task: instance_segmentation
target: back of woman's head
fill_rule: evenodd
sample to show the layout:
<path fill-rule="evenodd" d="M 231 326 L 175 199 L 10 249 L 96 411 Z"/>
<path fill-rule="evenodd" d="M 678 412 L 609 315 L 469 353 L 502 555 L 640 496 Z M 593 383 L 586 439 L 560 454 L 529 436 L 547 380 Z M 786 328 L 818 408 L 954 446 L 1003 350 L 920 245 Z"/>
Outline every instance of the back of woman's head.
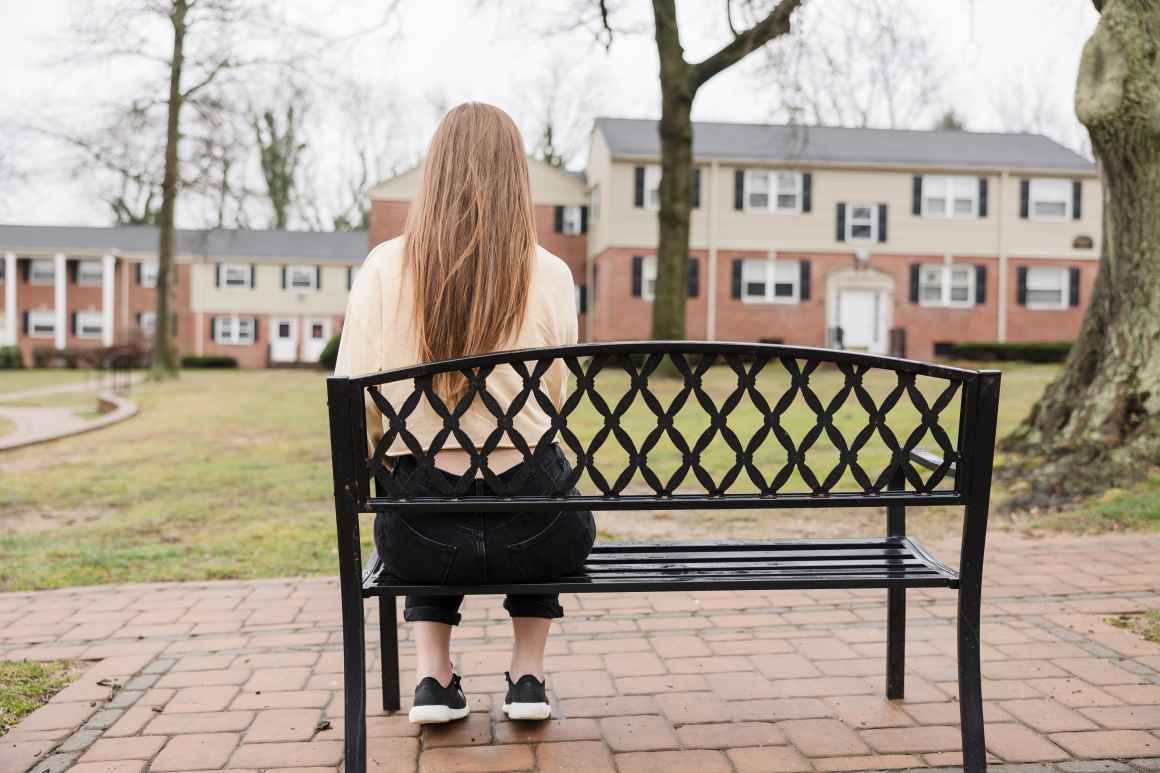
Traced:
<path fill-rule="evenodd" d="M 420 360 L 433 361 L 497 350 L 522 325 L 528 297 L 536 239 L 526 157 L 519 130 L 508 115 L 494 106 L 467 102 L 451 110 L 441 122 L 431 142 L 424 166 L 419 195 L 409 214 L 404 247 L 404 265 L 412 280 Z M 434 390 L 445 401 L 457 400 L 466 391 L 466 380 L 458 374 L 443 374 L 435 378 Z"/>

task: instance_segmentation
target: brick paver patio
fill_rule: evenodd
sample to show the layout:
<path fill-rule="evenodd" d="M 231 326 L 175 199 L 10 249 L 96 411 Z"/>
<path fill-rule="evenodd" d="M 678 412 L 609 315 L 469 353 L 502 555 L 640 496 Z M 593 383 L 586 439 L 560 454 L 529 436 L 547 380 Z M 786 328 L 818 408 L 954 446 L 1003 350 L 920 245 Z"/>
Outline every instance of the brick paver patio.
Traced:
<path fill-rule="evenodd" d="M 822 771 L 951 767 L 960 764 L 954 652 L 954 595 L 946 591 L 910 591 L 907 700 L 889 703 L 884 696 L 884 596 L 882 591 L 756 592 L 565 596 L 568 615 L 551 641 L 548 665 L 555 719 L 539 726 L 508 722 L 499 710 L 511 630 L 495 598 L 470 598 L 454 648 L 474 712 L 463 723 L 416 732 L 403 716 L 372 716 L 369 724 L 371 771 L 763 771 Z M 341 644 L 336 585 L 330 578 L 121 586 L 0 595 L 0 658 L 96 660 L 82 678 L 0 740 L 0 773 L 71 770 L 75 773 L 127 773 L 215 769 L 331 772 L 342 762 Z M 1028 540 L 995 533 L 988 558 L 983 650 L 988 744 L 997 771 L 1160 770 L 1160 647 L 1104 623 L 1109 614 L 1160 607 L 1160 534 Z M 413 664 L 403 640 L 404 669 Z M 381 695 L 370 690 L 372 713 Z"/>

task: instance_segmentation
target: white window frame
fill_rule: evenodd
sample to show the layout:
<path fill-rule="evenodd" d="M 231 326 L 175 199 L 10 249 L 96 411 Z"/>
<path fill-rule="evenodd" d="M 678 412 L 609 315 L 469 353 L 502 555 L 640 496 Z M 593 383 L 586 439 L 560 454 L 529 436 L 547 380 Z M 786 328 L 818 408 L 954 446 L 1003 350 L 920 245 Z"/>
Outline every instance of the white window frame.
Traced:
<path fill-rule="evenodd" d="M 249 345 L 255 343 L 254 318 L 250 316 L 238 315 L 220 315 L 215 317 L 214 330 L 214 343 L 224 345 Z"/>
<path fill-rule="evenodd" d="M 316 267 L 307 265 L 291 265 L 286 268 L 287 273 L 286 280 L 286 291 L 291 292 L 318 291 Z M 298 277 L 307 276 L 307 283 L 303 285 L 296 284 L 296 274 Z"/>
<path fill-rule="evenodd" d="M 156 311 L 145 311 L 140 313 L 140 318 L 138 326 L 143 335 L 152 336 L 155 331 Z"/>
<path fill-rule="evenodd" d="M 787 304 L 795 304 L 800 302 L 801 280 L 801 266 L 799 261 L 789 261 L 761 258 L 751 258 L 742 260 L 741 300 L 746 303 Z M 748 283 L 759 281 L 764 283 L 764 292 L 760 294 L 749 293 Z M 790 284 L 792 288 L 791 295 L 776 295 L 776 284 Z M 789 277 L 777 275 L 788 271 Z"/>
<path fill-rule="evenodd" d="M 51 258 L 33 258 L 30 263 L 28 277 L 28 283 L 32 285 L 53 285 L 55 282 L 55 260 Z M 44 266 L 48 267 L 47 272 L 43 271 Z M 38 266 L 42 271 L 38 273 Z"/>
<path fill-rule="evenodd" d="M 924 307 L 937 308 L 973 308 L 976 304 L 976 273 L 974 265 L 954 264 L 922 264 L 920 268 L 919 305 Z M 953 275 L 956 270 L 966 272 L 967 298 L 963 301 L 957 301 L 953 299 Z M 933 283 L 926 281 L 928 271 L 932 273 L 937 269 L 939 274 L 938 287 L 940 292 L 938 300 L 927 298 L 924 289 L 932 287 Z"/>
<path fill-rule="evenodd" d="M 142 261 L 140 265 L 140 272 L 141 286 L 148 289 L 155 288 L 157 283 L 158 269 L 158 261 Z"/>
<path fill-rule="evenodd" d="M 856 243 L 873 243 L 878 241 L 878 205 L 874 203 L 860 202 L 848 202 L 846 206 L 846 213 L 845 234 L 847 242 Z M 867 207 L 870 213 L 869 218 L 870 234 L 868 238 L 857 237 L 853 235 L 855 225 L 854 210 L 861 207 Z M 867 225 L 860 221 L 856 225 Z"/>
<path fill-rule="evenodd" d="M 747 169 L 744 174 L 743 183 L 743 209 L 747 212 L 778 214 L 800 214 L 802 210 L 804 191 L 804 176 L 800 171 L 772 169 Z M 764 208 L 751 205 L 751 193 L 758 193 L 755 189 L 757 178 L 763 178 L 766 189 L 767 202 Z M 794 205 L 790 207 L 781 207 L 778 200 L 781 195 L 790 195 L 794 195 Z M 789 186 L 782 185 L 788 181 Z"/>
<path fill-rule="evenodd" d="M 98 259 L 82 259 L 78 261 L 76 278 L 77 277 L 77 285 L 88 286 L 101 286 L 103 283 L 103 268 L 102 261 Z M 86 268 L 90 270 L 90 274 L 86 276 Z"/>
<path fill-rule="evenodd" d="M 221 263 L 221 288 L 226 289 L 253 289 L 251 267 L 249 264 L 226 263 Z M 236 282 L 231 279 L 231 272 L 241 272 L 242 278 L 242 282 Z"/>
<path fill-rule="evenodd" d="M 86 339 L 100 339 L 103 335 L 103 315 L 101 311 L 76 311 L 76 337 Z M 94 328 L 87 332 L 86 327 Z"/>
<path fill-rule="evenodd" d="M 562 207 L 562 226 L 561 231 L 563 235 L 572 236 L 580 235 L 582 231 L 582 208 L 578 205 L 568 205 Z"/>
<path fill-rule="evenodd" d="M 964 176 L 926 175 L 922 177 L 921 211 L 924 218 L 943 219 L 979 219 L 979 182 L 977 178 Z M 960 213 L 956 211 L 955 202 L 969 197 L 971 204 L 970 213 Z M 944 208 L 942 213 L 932 212 L 929 199 L 941 200 Z"/>
<path fill-rule="evenodd" d="M 28 338 L 50 339 L 55 338 L 56 326 L 56 315 L 55 310 L 36 309 L 38 310 L 29 310 L 28 325 Z M 38 332 L 37 327 L 48 329 Z"/>
<path fill-rule="evenodd" d="M 1070 294 L 1070 273 L 1067 267 L 1051 266 L 1028 266 L 1027 270 L 1026 283 L 1026 300 L 1025 307 L 1031 310 L 1063 310 L 1069 308 Z M 1050 272 L 1057 274 L 1059 279 L 1060 303 L 1049 303 L 1040 301 L 1032 302 L 1031 293 L 1036 290 L 1042 291 L 1049 288 L 1033 288 L 1033 275 L 1038 274 L 1042 276 Z M 1054 287 L 1049 290 L 1054 291 Z"/>
<path fill-rule="evenodd" d="M 662 174 L 661 165 L 646 165 L 644 168 L 644 209 L 652 211 L 658 211 L 660 207 L 660 193 L 659 188 Z"/>
<path fill-rule="evenodd" d="M 1070 220 L 1072 216 L 1072 180 L 1053 178 L 1035 178 L 1030 180 L 1029 185 L 1028 218 L 1032 220 L 1050 222 L 1058 222 Z M 1059 203 L 1062 200 L 1064 210 L 1062 215 L 1041 214 L 1037 212 L 1037 205 L 1041 203 Z M 1058 189 L 1062 194 L 1062 199 L 1054 198 L 1048 192 L 1052 189 Z"/>
<path fill-rule="evenodd" d="M 651 302 L 655 300 L 655 293 L 657 277 L 657 261 L 656 256 L 643 256 L 641 267 L 641 298 L 647 301 Z"/>

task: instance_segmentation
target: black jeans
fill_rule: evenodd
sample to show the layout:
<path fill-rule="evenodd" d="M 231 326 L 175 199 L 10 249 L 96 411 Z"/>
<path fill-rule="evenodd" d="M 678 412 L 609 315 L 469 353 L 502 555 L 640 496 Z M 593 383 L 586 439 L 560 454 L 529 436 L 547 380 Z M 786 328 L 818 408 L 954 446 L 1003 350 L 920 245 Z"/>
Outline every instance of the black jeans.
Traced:
<path fill-rule="evenodd" d="M 592 511 L 567 510 L 554 512 L 443 513 L 387 511 L 377 514 L 374 529 L 376 547 L 388 573 L 414 584 L 480 585 L 543 581 L 566 575 L 582 565 L 594 544 L 596 529 Z M 537 468 L 518 489 L 517 495 L 541 495 L 554 492 L 571 472 L 570 464 L 556 443 L 526 461 L 497 475 L 506 485 L 515 479 L 522 467 L 531 464 Z M 408 621 L 431 621 L 458 625 L 463 595 L 407 595 L 403 618 Z M 563 614 L 557 594 L 508 594 L 504 606 L 512 617 L 562 618 Z M 390 473 L 395 484 L 414 496 L 435 495 L 439 490 L 416 473 L 416 460 L 410 456 L 401 456 Z M 484 479 L 475 479 L 472 492 L 478 496 L 493 493 Z M 433 473 L 454 482 L 457 476 L 437 470 Z"/>

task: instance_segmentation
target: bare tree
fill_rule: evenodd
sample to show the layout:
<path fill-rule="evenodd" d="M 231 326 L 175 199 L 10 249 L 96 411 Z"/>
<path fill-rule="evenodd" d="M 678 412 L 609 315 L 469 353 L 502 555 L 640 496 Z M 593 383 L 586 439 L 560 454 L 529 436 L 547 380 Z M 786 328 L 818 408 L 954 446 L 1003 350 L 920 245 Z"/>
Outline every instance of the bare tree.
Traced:
<path fill-rule="evenodd" d="M 266 196 L 273 211 L 272 227 L 279 229 L 286 229 L 290 208 L 296 199 L 300 164 L 307 144 L 300 139 L 301 119 L 294 106 L 302 103 L 301 92 L 285 107 L 281 129 L 278 117 L 274 110 L 268 109 L 251 115 L 251 122 L 259 155 L 259 164 L 265 184 Z"/>
<path fill-rule="evenodd" d="M 948 130 L 961 131 L 966 129 L 965 119 L 952 109 L 947 109 L 935 123 L 933 128 L 943 130 Z"/>
<path fill-rule="evenodd" d="M 777 101 L 772 117 L 785 122 L 818 125 L 891 128 L 913 128 L 932 124 L 931 110 L 940 103 L 941 80 L 929 39 L 912 7 L 901 0 L 863 0 L 853 3 L 842 0 L 815 0 L 795 17 L 794 31 L 765 50 L 766 54 L 755 73 L 760 84 L 773 84 Z"/>
<path fill-rule="evenodd" d="M 1160 4 L 1152 0 L 1093 0 L 1102 17 L 1083 51 L 1076 89 L 1076 114 L 1090 133 L 1092 146 L 1103 171 L 1103 245 L 1098 276 L 1079 336 L 1061 372 L 1005 446 L 1019 455 L 1007 473 L 1029 485 L 1015 503 L 1056 502 L 1129 484 L 1153 473 L 1160 462 L 1160 216 L 1160 83 L 1154 66 L 1160 54 Z"/>
<path fill-rule="evenodd" d="M 527 130 L 526 135 L 539 138 L 532 150 L 533 156 L 553 166 L 564 167 L 582 152 L 595 114 L 599 85 L 580 60 L 556 58 L 525 92 L 526 112 L 531 114 L 522 121 Z"/>

